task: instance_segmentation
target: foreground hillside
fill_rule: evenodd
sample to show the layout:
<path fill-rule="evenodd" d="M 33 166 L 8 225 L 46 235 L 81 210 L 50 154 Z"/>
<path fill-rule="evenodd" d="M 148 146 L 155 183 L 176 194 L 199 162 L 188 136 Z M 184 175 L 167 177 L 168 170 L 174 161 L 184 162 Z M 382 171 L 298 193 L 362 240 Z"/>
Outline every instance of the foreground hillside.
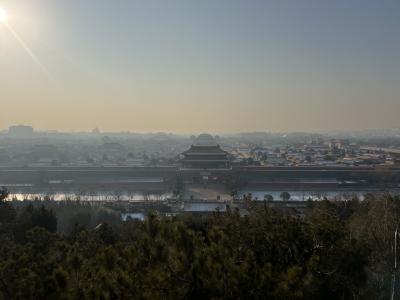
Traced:
<path fill-rule="evenodd" d="M 121 223 L 108 216 L 94 216 L 87 210 L 81 220 L 89 219 L 102 221 L 97 227 L 87 221 L 84 225 L 76 218 L 71 217 L 70 230 L 62 232 L 57 230 L 59 210 L 68 211 L 66 206 L 37 207 L 30 205 L 16 208 L 8 202 L 0 202 L 0 299 L 373 299 L 388 298 L 390 294 L 394 255 L 394 235 L 400 214 L 400 198 L 388 196 L 378 197 L 369 196 L 362 202 L 355 200 L 334 203 L 326 201 L 312 204 L 304 219 L 279 214 L 262 205 L 250 204 L 251 215 L 242 218 L 235 210 L 224 214 L 215 214 L 207 218 L 162 218 L 153 213 L 145 222 L 131 221 Z"/>

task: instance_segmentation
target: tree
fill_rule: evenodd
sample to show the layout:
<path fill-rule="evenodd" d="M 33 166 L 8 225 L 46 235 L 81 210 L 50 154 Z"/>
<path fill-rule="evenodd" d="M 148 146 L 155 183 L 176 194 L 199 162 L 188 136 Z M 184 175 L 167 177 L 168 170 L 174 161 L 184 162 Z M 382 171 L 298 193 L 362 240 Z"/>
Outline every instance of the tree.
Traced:
<path fill-rule="evenodd" d="M 57 230 L 57 219 L 55 215 L 52 210 L 46 209 L 44 205 L 38 208 L 36 208 L 31 204 L 22 210 L 22 211 L 18 216 L 16 223 L 14 227 L 14 232 L 15 238 L 18 243 L 25 243 L 27 240 L 27 232 L 32 229 L 36 227 L 42 228 L 51 233 L 55 233 Z"/>
<path fill-rule="evenodd" d="M 9 203 L 5 201 L 0 201 L 0 225 L 1 223 L 5 224 L 14 222 L 16 219 L 16 211 L 12 205 L 12 204 Z"/>
<path fill-rule="evenodd" d="M 280 198 L 284 201 L 288 201 L 291 197 L 290 193 L 289 193 L 285 191 L 284 193 L 283 191 L 280 195 Z"/>
<path fill-rule="evenodd" d="M 273 201 L 274 199 L 272 195 L 270 194 L 265 194 L 264 196 L 264 200 L 267 201 Z"/>
<path fill-rule="evenodd" d="M 145 221 L 99 222 L 99 212 L 82 203 L 66 202 L 58 203 L 46 202 L 44 207 L 37 203 L 21 202 L 15 203 L 17 218 L 6 226 L 0 225 L 0 299 L 274 299 L 342 299 L 346 300 L 363 299 L 387 299 L 393 268 L 393 236 L 400 214 L 400 197 L 368 196 L 362 201 L 317 201 L 310 203 L 303 218 L 281 213 L 272 209 L 266 203 L 252 202 L 245 217 L 239 210 L 227 208 L 226 212 L 202 217 L 179 216 L 166 218 L 151 212 Z M 86 228 L 76 226 L 72 234 L 51 233 L 54 229 L 49 220 L 62 213 L 66 220 L 74 220 L 73 216 L 79 212 L 91 220 Z M 24 233 L 24 240 L 13 234 L 15 227 Z M 100 225 L 93 229 L 93 222 Z M 0 208 L 10 202 L 2 202 Z"/>
<path fill-rule="evenodd" d="M 5 188 L 0 188 L 0 201 L 4 201 L 9 195 L 9 193 L 7 189 Z"/>
<path fill-rule="evenodd" d="M 36 209 L 33 210 L 31 215 L 32 223 L 33 227 L 40 227 L 54 234 L 57 230 L 57 220 L 55 215 L 52 210 L 47 210 L 43 204 L 40 208 Z"/>

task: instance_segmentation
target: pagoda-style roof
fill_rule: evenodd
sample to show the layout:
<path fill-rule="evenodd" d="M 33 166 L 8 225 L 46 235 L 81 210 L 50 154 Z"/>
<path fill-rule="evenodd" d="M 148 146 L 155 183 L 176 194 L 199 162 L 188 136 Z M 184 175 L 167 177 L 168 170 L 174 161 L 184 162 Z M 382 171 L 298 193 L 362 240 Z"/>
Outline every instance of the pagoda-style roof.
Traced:
<path fill-rule="evenodd" d="M 229 162 L 229 159 L 205 159 L 207 160 L 201 159 L 182 159 L 181 162 L 187 162 L 185 163 L 194 162 Z"/>
<path fill-rule="evenodd" d="M 221 149 L 219 145 L 213 146 L 198 146 L 192 145 L 189 149 L 183 152 L 182 155 L 186 156 L 189 155 L 228 155 L 228 152 L 225 151 Z"/>
<path fill-rule="evenodd" d="M 183 157 L 180 161 L 183 168 L 194 169 L 226 169 L 230 167 L 229 153 L 221 149 L 212 136 L 208 134 L 202 134 L 196 139 L 189 149 L 182 153 Z"/>

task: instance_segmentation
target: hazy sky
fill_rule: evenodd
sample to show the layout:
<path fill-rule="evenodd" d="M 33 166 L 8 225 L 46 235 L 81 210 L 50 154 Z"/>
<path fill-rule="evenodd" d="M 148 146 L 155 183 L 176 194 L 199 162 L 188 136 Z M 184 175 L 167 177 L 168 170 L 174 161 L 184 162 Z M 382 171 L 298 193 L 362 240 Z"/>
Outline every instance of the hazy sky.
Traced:
<path fill-rule="evenodd" d="M 30 124 L 37 128 L 65 130 L 90 130 L 98 126 L 101 130 L 149 132 L 162 131 L 186 133 L 191 132 L 284 131 L 400 127 L 400 0 L 291 0 L 262 1 L 258 0 L 158 0 L 0 0 L 0 5 L 9 13 L 8 26 L 0 23 L 0 130 L 12 124 Z"/>

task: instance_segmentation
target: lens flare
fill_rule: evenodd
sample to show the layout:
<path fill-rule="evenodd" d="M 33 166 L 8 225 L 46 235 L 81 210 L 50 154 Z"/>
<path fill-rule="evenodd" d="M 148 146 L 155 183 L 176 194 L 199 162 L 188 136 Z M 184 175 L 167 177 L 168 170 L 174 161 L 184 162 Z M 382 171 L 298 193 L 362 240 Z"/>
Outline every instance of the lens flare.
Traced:
<path fill-rule="evenodd" d="M 11 24 L 8 22 L 9 18 L 9 14 L 8 16 L 6 9 L 0 7 L 0 24 L 4 25 L 19 44 L 31 58 L 40 69 L 50 78 L 52 78 L 51 77 L 48 71 L 28 45 L 13 28 Z"/>
<path fill-rule="evenodd" d="M 7 12 L 2 8 L 0 8 L 0 23 L 6 23 L 8 18 Z"/>

